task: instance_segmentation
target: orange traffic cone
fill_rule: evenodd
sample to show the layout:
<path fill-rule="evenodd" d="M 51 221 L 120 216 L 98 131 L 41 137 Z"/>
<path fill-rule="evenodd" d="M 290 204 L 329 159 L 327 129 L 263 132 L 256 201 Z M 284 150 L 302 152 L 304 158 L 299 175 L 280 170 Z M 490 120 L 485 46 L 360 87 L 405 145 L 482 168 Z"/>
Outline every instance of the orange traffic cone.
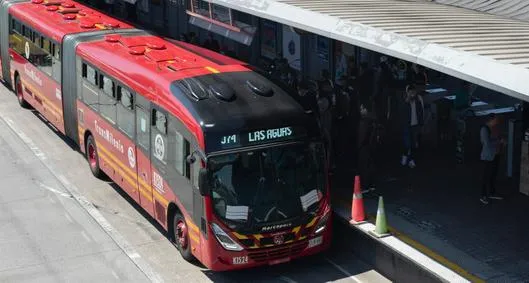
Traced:
<path fill-rule="evenodd" d="M 360 185 L 360 176 L 356 176 L 355 178 L 353 196 L 352 200 L 351 217 L 350 223 L 354 225 L 365 223 L 365 216 L 363 199 L 361 190 Z"/>

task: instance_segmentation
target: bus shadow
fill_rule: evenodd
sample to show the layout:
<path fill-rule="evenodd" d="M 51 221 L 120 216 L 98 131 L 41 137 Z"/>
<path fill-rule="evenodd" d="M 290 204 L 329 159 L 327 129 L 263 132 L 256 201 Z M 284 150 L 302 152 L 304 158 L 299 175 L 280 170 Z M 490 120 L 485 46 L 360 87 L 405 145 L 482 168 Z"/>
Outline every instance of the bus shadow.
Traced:
<path fill-rule="evenodd" d="M 29 109 L 32 113 L 33 114 L 39 119 L 53 132 L 66 144 L 73 150 L 78 152 L 78 153 L 82 154 L 78 145 L 76 144 L 70 139 L 63 134 L 49 121 L 40 113 L 37 110 L 33 109 Z"/>

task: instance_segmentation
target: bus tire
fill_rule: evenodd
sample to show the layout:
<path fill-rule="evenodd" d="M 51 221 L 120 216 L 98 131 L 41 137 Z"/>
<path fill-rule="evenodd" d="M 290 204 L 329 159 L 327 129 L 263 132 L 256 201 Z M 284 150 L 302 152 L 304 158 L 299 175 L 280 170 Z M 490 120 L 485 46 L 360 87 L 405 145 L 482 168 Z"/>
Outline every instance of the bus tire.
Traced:
<path fill-rule="evenodd" d="M 23 87 L 20 78 L 21 77 L 17 75 L 16 77 L 15 75 L 15 84 L 14 88 L 16 96 L 20 106 L 23 108 L 29 108 L 29 104 L 27 102 L 24 98 L 23 93 Z"/>
<path fill-rule="evenodd" d="M 186 261 L 191 262 L 195 259 L 191 251 L 191 245 L 189 235 L 189 230 L 185 219 L 180 212 L 176 211 L 172 221 L 173 228 L 171 229 L 173 234 L 172 237 L 173 243 L 179 251 L 181 255 Z"/>
<path fill-rule="evenodd" d="M 91 171 L 93 175 L 97 178 L 101 179 L 104 177 L 104 173 L 101 169 L 99 165 L 98 153 L 96 144 L 94 139 L 92 135 L 89 135 L 86 142 L 86 157 Z"/>

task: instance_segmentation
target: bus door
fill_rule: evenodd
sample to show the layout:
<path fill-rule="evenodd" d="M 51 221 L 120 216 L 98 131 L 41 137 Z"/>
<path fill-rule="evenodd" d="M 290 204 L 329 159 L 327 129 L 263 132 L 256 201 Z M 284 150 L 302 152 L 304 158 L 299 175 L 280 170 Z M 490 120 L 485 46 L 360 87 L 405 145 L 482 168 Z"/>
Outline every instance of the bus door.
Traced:
<path fill-rule="evenodd" d="M 153 195 L 151 183 L 152 178 L 151 169 L 151 156 L 150 151 L 151 147 L 150 140 L 150 127 L 151 123 L 149 114 L 150 110 L 150 103 L 140 95 L 137 95 L 136 105 L 135 109 L 136 115 L 136 131 L 137 143 L 136 147 L 137 173 L 138 183 L 140 192 L 139 201 L 141 207 L 147 211 L 150 215 L 154 215 L 153 206 Z"/>

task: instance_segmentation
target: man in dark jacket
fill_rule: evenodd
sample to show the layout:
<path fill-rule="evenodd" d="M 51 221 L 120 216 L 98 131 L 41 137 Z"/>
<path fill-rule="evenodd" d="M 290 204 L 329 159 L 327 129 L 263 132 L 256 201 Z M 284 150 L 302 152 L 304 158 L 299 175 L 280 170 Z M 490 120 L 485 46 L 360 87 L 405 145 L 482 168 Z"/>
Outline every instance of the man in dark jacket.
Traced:
<path fill-rule="evenodd" d="M 375 105 L 375 111 L 377 115 L 378 121 L 384 124 L 388 117 L 388 100 L 391 95 L 391 90 L 394 84 L 393 80 L 393 76 L 386 56 L 381 56 L 379 67 L 376 72 L 374 78 L 373 94 Z"/>
<path fill-rule="evenodd" d="M 400 114 L 401 112 L 403 133 L 404 151 L 401 160 L 401 164 L 404 166 L 408 165 L 411 169 L 416 167 L 415 159 L 415 152 L 418 146 L 418 137 L 424 122 L 424 104 L 421 96 L 417 95 L 417 90 L 414 84 L 406 86 L 406 96 L 402 104 Z"/>
<path fill-rule="evenodd" d="M 362 190 L 365 191 L 370 191 L 375 189 L 375 160 L 375 156 L 377 141 L 376 125 L 375 118 L 370 108 L 369 104 L 363 103 L 360 106 L 360 112 L 361 118 L 358 127 L 358 139 L 357 143 L 358 155 L 358 164 L 357 166 L 361 180 Z"/>

